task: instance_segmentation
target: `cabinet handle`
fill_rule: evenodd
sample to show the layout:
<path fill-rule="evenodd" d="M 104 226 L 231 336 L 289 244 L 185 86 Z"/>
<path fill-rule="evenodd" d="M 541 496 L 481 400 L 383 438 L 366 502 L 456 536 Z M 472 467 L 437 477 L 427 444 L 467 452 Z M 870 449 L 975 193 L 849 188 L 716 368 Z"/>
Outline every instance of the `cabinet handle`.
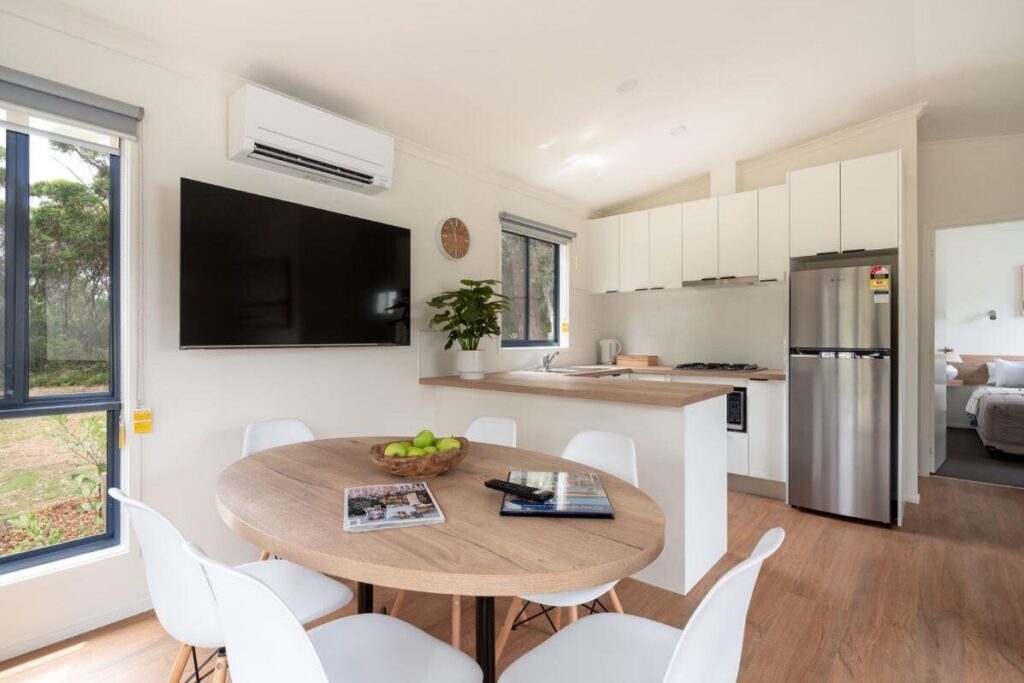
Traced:
<path fill-rule="evenodd" d="M 664 287 L 662 286 L 658 286 L 654 287 L 650 287 L 649 289 L 652 291 L 660 290 L 664 290 Z"/>
<path fill-rule="evenodd" d="M 818 252 L 816 255 L 818 256 L 827 255 L 835 255 L 839 253 L 841 253 L 837 251 L 826 251 L 822 252 Z"/>
<path fill-rule="evenodd" d="M 647 288 L 636 288 L 632 291 L 640 292 L 641 291 L 646 291 L 649 289 Z"/>
<path fill-rule="evenodd" d="M 722 276 L 717 279 L 724 280 L 736 279 L 737 276 L 734 275 L 731 275 L 727 276 Z"/>
<path fill-rule="evenodd" d="M 606 290 L 605 293 L 616 293 L 620 290 L 613 289 L 611 290 Z"/>
<path fill-rule="evenodd" d="M 851 253 L 864 252 L 867 250 L 864 248 L 860 248 L 856 249 L 848 249 L 843 251 L 842 253 Z"/>
<path fill-rule="evenodd" d="M 700 279 L 702 280 L 700 281 L 714 281 L 718 279 L 719 278 L 713 277 L 705 277 Z"/>
<path fill-rule="evenodd" d="M 767 278 L 765 279 L 760 279 L 759 281 L 763 283 L 774 282 L 778 282 L 778 278 Z"/>

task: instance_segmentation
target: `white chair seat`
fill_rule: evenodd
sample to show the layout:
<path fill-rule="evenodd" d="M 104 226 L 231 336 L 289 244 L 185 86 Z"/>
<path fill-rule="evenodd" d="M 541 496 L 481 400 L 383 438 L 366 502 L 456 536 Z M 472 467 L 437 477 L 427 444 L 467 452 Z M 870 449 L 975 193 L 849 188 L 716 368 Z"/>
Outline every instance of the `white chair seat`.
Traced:
<path fill-rule="evenodd" d="M 287 560 L 277 559 L 247 563 L 235 568 L 256 578 L 270 587 L 289 607 L 300 622 L 304 624 L 320 618 L 340 609 L 349 603 L 353 597 L 352 591 L 342 583 L 308 568 Z"/>
<path fill-rule="evenodd" d="M 589 603 L 599 598 L 616 586 L 617 580 L 609 583 L 589 588 L 558 593 L 547 594 L 525 595 L 521 596 L 524 600 L 542 605 L 554 607 L 571 607 Z"/>
<path fill-rule="evenodd" d="M 330 622 L 307 632 L 330 683 L 377 681 L 415 681 L 419 683 L 480 683 L 483 674 L 473 659 L 402 620 L 378 614 L 359 614 Z"/>
<path fill-rule="evenodd" d="M 657 622 L 627 614 L 602 613 L 585 617 L 565 627 L 511 664 L 500 678 L 499 683 L 534 683 L 541 681 L 596 683 L 662 683 L 681 635 L 682 630 Z"/>

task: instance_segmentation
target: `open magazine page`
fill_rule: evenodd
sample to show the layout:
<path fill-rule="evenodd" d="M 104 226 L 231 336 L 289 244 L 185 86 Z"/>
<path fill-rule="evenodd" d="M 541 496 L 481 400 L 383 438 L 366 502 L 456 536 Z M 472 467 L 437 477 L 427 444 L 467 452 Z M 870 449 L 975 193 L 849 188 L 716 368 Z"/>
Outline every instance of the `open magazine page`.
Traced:
<path fill-rule="evenodd" d="M 530 472 L 514 471 L 509 473 L 509 482 L 553 491 L 556 496 L 543 503 L 519 498 L 506 494 L 501 509 L 501 515 L 573 517 L 614 517 L 614 511 L 598 475 L 584 472 Z"/>
<path fill-rule="evenodd" d="M 444 516 L 427 486 L 424 482 L 366 486 L 345 489 L 345 501 L 344 530 L 349 531 L 366 531 L 387 528 L 394 528 L 445 522 Z"/>

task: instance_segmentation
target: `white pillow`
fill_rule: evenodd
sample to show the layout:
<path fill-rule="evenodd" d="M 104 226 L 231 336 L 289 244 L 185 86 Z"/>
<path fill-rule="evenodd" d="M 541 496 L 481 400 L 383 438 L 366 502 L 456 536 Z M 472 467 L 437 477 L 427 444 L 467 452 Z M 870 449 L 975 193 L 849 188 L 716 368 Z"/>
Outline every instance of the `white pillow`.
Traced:
<path fill-rule="evenodd" d="M 995 361 L 986 363 L 988 377 L 987 384 L 994 386 L 996 385 L 995 368 Z"/>
<path fill-rule="evenodd" d="M 1024 387 L 1024 362 L 1015 362 L 998 359 L 994 361 L 995 369 L 996 387 L 1014 387 L 1019 388 Z"/>

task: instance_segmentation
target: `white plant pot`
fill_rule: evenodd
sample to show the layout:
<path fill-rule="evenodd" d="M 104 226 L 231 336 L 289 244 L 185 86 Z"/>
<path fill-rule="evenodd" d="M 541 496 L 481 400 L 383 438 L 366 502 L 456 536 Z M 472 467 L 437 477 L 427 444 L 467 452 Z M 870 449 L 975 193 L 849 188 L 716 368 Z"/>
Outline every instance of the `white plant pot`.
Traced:
<path fill-rule="evenodd" d="M 484 375 L 484 351 L 479 350 L 457 350 L 457 368 L 460 378 L 468 380 L 483 379 Z"/>

